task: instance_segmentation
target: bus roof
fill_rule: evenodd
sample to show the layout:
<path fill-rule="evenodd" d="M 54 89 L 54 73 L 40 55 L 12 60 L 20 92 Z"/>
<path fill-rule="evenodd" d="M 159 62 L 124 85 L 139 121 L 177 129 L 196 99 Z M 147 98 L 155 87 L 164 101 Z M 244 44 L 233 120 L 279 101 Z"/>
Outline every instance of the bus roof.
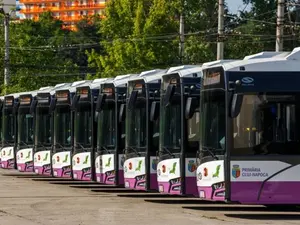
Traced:
<path fill-rule="evenodd" d="M 261 58 L 255 58 L 248 60 L 240 60 L 226 63 L 218 65 L 223 67 L 225 71 L 277 71 L 275 72 L 284 71 L 300 71 L 300 48 L 298 47 L 293 50 L 293 51 L 286 55 L 282 54 L 274 54 L 273 57 Z M 268 54 L 271 55 L 273 54 Z"/>
<path fill-rule="evenodd" d="M 72 84 L 70 83 L 60 83 L 62 84 L 58 84 L 53 87 L 53 86 L 46 87 L 44 88 L 40 88 L 37 93 L 37 94 L 46 93 L 51 93 L 49 94 L 53 95 L 57 89 L 64 87 L 68 87 Z"/>
<path fill-rule="evenodd" d="M 128 80 L 135 76 L 138 76 L 138 74 L 127 74 L 125 75 L 119 75 L 114 78 L 110 78 L 105 81 L 105 84 L 113 84 L 115 88 L 116 87 L 125 86 L 127 84 Z"/>
<path fill-rule="evenodd" d="M 186 69 L 191 69 L 197 67 L 199 67 L 199 65 L 179 65 L 181 66 L 170 67 L 167 71 L 168 74 L 170 74 L 176 71 L 178 71 Z"/>
<path fill-rule="evenodd" d="M 243 60 L 256 59 L 261 58 L 259 59 L 264 58 L 275 58 L 280 57 L 278 58 L 284 57 L 290 53 L 291 52 L 280 52 L 264 51 L 266 52 L 262 52 L 251 55 L 245 56 Z"/>
<path fill-rule="evenodd" d="M 202 65 L 202 69 L 206 69 L 205 68 L 213 66 L 218 65 L 225 63 L 236 61 L 241 61 L 238 59 L 231 59 L 227 60 L 217 60 L 209 62 L 207 62 Z"/>
<path fill-rule="evenodd" d="M 71 94 L 72 93 L 76 91 L 76 87 L 80 85 L 86 84 L 87 83 L 91 83 L 91 81 L 89 80 L 83 80 L 79 81 L 76 81 L 72 83 L 68 86 L 63 86 L 59 88 L 55 89 L 55 92 L 64 90 L 68 90 Z"/>
<path fill-rule="evenodd" d="M 100 88 L 100 84 L 106 81 L 109 78 L 101 78 L 93 80 L 92 81 L 90 80 L 85 83 L 79 84 L 81 85 L 76 86 L 76 90 L 78 88 L 85 87 L 89 87 L 91 89 L 98 89 Z"/>
<path fill-rule="evenodd" d="M 129 82 L 131 81 L 144 80 L 145 83 L 157 83 L 167 71 L 166 69 L 156 69 L 154 70 L 144 71 L 140 73 L 140 74 L 136 76 L 137 75 L 132 75 L 128 81 Z"/>
<path fill-rule="evenodd" d="M 21 96 L 28 95 L 32 95 L 30 96 L 35 97 L 37 95 L 38 91 L 39 90 L 33 90 L 35 91 L 25 92 L 20 93 L 19 97 Z"/>
<path fill-rule="evenodd" d="M 167 76 L 177 74 L 181 77 L 194 77 L 194 73 L 195 75 L 196 73 L 197 77 L 202 77 L 202 67 L 197 65 L 191 66 L 190 67 L 189 65 L 184 67 L 184 65 L 181 69 L 178 67 L 172 67 L 168 70 L 169 71 L 162 76 Z M 178 69 L 173 69 L 173 68 L 177 68 Z"/>

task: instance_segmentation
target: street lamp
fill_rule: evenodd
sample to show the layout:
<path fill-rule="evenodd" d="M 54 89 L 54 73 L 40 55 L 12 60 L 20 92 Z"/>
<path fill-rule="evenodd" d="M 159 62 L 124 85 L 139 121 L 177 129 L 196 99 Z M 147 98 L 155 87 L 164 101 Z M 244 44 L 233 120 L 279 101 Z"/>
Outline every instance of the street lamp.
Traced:
<path fill-rule="evenodd" d="M 10 60 L 9 51 L 10 46 L 9 39 L 9 25 L 10 19 L 15 10 L 11 10 L 7 13 L 8 12 L 5 12 L 3 5 L 0 8 L 0 14 L 4 15 L 4 35 L 5 47 L 4 66 L 4 84 L 5 86 L 9 84 L 10 77 L 9 64 Z"/>

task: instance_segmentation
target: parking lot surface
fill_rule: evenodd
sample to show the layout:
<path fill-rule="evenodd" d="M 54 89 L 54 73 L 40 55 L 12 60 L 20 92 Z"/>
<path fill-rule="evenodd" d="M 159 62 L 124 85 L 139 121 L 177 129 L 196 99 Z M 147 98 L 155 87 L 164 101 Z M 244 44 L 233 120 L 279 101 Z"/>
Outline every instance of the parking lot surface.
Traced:
<path fill-rule="evenodd" d="M 203 202 L 197 199 L 177 198 L 164 197 L 157 194 L 149 194 L 133 192 L 125 192 L 121 189 L 108 188 L 92 185 L 76 185 L 81 188 L 70 187 L 72 182 L 65 184 L 56 184 L 48 179 L 34 178 L 34 176 L 24 177 L 23 174 L 13 171 L 0 170 L 0 200 L 1 204 L 0 211 L 0 217 L 1 225 L 14 225 L 18 224 L 27 225 L 91 225 L 99 224 L 108 225 L 131 225 L 135 224 L 152 225 L 160 224 L 165 225 L 174 225 L 195 224 L 199 225 L 240 224 L 300 224 L 300 211 L 270 211 L 262 206 L 248 206 L 217 204 Z"/>

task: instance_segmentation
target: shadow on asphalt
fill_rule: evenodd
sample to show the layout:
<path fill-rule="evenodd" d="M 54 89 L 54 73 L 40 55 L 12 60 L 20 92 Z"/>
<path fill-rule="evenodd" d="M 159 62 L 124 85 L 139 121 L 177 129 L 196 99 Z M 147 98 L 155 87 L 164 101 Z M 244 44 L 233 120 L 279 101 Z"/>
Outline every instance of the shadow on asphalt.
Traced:
<path fill-rule="evenodd" d="M 284 221 L 291 220 L 300 220 L 300 214 L 246 214 L 240 213 L 242 214 L 223 214 L 226 216 L 232 218 L 244 219 L 253 220 L 286 220 Z"/>
<path fill-rule="evenodd" d="M 153 203 L 164 204 L 203 204 L 208 205 L 217 204 L 221 204 L 219 203 L 218 203 L 210 201 L 204 201 L 197 199 L 182 199 L 178 198 L 180 199 L 152 199 L 145 199 L 144 201 Z"/>
<path fill-rule="evenodd" d="M 224 205 L 216 206 L 203 206 L 199 205 L 201 206 L 194 206 L 190 207 L 188 206 L 184 206 L 181 208 L 187 209 L 205 211 L 235 211 L 233 212 L 239 211 L 244 212 L 242 211 L 253 212 L 299 212 L 299 214 L 296 214 L 300 216 L 300 209 L 298 208 L 280 208 L 278 209 L 270 208 L 262 206 L 228 206 Z M 231 214 L 229 215 L 233 215 L 235 214 Z"/>
<path fill-rule="evenodd" d="M 182 196 L 177 196 L 165 195 L 157 193 L 135 193 L 133 194 L 122 194 L 118 195 L 118 197 L 135 198 L 167 198 L 165 199 L 174 198 L 179 198 Z"/>

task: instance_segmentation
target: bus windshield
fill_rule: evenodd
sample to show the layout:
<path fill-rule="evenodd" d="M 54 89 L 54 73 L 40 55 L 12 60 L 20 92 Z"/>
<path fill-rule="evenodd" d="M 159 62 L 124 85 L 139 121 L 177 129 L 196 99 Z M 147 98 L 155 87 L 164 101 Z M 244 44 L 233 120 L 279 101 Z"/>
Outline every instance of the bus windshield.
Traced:
<path fill-rule="evenodd" d="M 161 117 L 160 117 L 162 129 L 161 136 L 161 147 L 166 148 L 170 151 L 179 153 L 181 149 L 181 105 L 179 100 L 178 102 L 174 102 L 169 104 L 161 109 Z"/>
<path fill-rule="evenodd" d="M 216 155 L 225 155 L 225 141 L 226 123 L 225 125 L 226 118 L 225 109 L 226 111 L 225 102 L 225 91 L 221 89 L 215 89 L 213 90 L 205 90 L 201 91 L 200 102 L 200 150 L 205 156 L 212 155 L 208 153 L 210 152 Z"/>
<path fill-rule="evenodd" d="M 98 147 L 100 151 L 102 148 L 111 150 L 115 148 L 116 133 L 115 128 L 115 112 L 113 103 L 112 105 L 108 106 L 101 111 L 99 116 L 98 119 Z"/>
<path fill-rule="evenodd" d="M 57 106 L 55 111 L 54 124 L 54 136 L 55 144 L 58 145 L 57 148 L 68 146 L 71 146 L 71 114 L 70 107 L 68 106 Z"/>
<path fill-rule="evenodd" d="M 34 140 L 33 121 L 33 116 L 29 113 L 29 109 L 27 108 L 21 108 L 19 109 L 18 120 L 18 144 L 22 146 L 23 145 L 32 145 Z"/>
<path fill-rule="evenodd" d="M 144 99 L 138 99 L 135 105 L 134 109 L 128 110 L 126 117 L 128 118 L 128 122 L 126 125 L 126 135 L 128 135 L 127 140 L 127 146 L 133 148 L 137 148 L 138 151 L 145 151 L 146 149 L 146 100 Z"/>
<path fill-rule="evenodd" d="M 74 120 L 75 126 L 75 138 L 76 142 L 75 145 L 79 145 L 82 147 L 91 147 L 92 145 L 91 141 L 92 133 L 92 118 L 91 120 L 92 115 L 91 111 L 91 107 L 90 103 L 85 104 L 81 105 L 83 103 L 79 103 L 79 106 L 76 112 L 75 117 L 75 122 Z"/>
<path fill-rule="evenodd" d="M 36 112 L 36 125 L 35 130 L 37 141 L 37 146 L 51 146 L 51 115 L 49 115 L 49 107 L 37 107 Z"/>
<path fill-rule="evenodd" d="M 243 101 L 239 115 L 233 120 L 234 139 L 233 143 L 234 147 L 231 154 L 234 155 L 280 154 L 289 155 L 300 155 L 300 94 L 296 93 L 260 93 L 256 94 L 252 93 L 243 95 Z"/>
<path fill-rule="evenodd" d="M 2 123 L 3 122 L 3 140 L 4 144 L 7 143 L 13 143 L 14 141 L 15 130 L 14 123 L 14 116 L 12 112 L 12 109 L 5 109 L 4 112 L 3 119 Z"/>

